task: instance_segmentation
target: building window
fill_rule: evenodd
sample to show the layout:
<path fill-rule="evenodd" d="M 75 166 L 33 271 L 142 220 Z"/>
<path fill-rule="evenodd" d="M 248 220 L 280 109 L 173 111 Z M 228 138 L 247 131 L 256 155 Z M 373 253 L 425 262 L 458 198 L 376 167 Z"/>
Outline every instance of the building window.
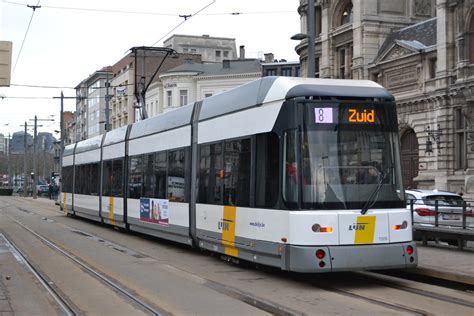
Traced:
<path fill-rule="evenodd" d="M 344 49 L 340 49 L 339 52 L 338 56 L 339 60 L 338 59 L 339 67 L 339 78 L 344 79 L 345 77 L 346 69 L 346 65 L 345 61 L 346 57 L 346 50 Z"/>
<path fill-rule="evenodd" d="M 300 67 L 295 67 L 295 77 L 300 77 Z"/>
<path fill-rule="evenodd" d="M 463 169 L 463 170 L 467 169 L 466 149 L 467 147 L 467 124 L 466 119 L 463 114 L 461 108 L 457 108 L 455 111 L 455 168 L 459 170 L 459 169 Z"/>
<path fill-rule="evenodd" d="M 315 59 L 315 78 L 319 78 L 320 76 L 320 72 L 319 59 L 320 61 L 319 57 Z"/>
<path fill-rule="evenodd" d="M 172 92 L 173 91 L 170 90 L 166 91 L 167 99 L 167 107 L 171 107 L 172 105 Z"/>
<path fill-rule="evenodd" d="M 188 102 L 188 91 L 186 90 L 180 90 L 180 106 L 183 106 L 187 104 Z"/>
<path fill-rule="evenodd" d="M 224 58 L 228 58 L 229 52 L 228 51 L 224 51 L 223 54 Z"/>
<path fill-rule="evenodd" d="M 214 94 L 210 93 L 205 93 L 204 98 L 207 98 L 212 96 Z"/>
<path fill-rule="evenodd" d="M 292 69 L 290 68 L 282 68 L 281 70 L 281 74 L 282 76 L 286 76 L 291 77 L 292 75 Z"/>
<path fill-rule="evenodd" d="M 342 12 L 341 21 L 341 25 L 352 23 L 353 19 L 353 6 L 351 2 L 347 4 Z"/>
<path fill-rule="evenodd" d="M 429 65 L 429 78 L 432 79 L 436 77 L 436 73 L 437 59 L 435 56 L 434 58 L 430 58 L 428 61 Z"/>
<path fill-rule="evenodd" d="M 265 75 L 268 76 L 276 76 L 277 74 L 277 69 L 275 68 L 270 68 L 266 69 Z"/>
<path fill-rule="evenodd" d="M 320 36 L 322 29 L 322 19 L 321 8 L 322 7 L 318 6 L 316 7 L 315 8 L 315 35 L 316 37 Z"/>
<path fill-rule="evenodd" d="M 350 45 L 349 46 L 345 46 L 339 49 L 338 50 L 338 60 L 339 70 L 338 77 L 342 79 L 351 79 L 352 77 L 351 73 L 352 63 L 352 53 L 353 47 L 354 46 Z"/>
<path fill-rule="evenodd" d="M 215 53 L 216 59 L 220 59 L 221 57 L 221 51 L 220 50 L 216 50 Z"/>
<path fill-rule="evenodd" d="M 471 18 L 468 32 L 469 48 L 469 62 L 470 64 L 474 64 L 474 14 Z"/>

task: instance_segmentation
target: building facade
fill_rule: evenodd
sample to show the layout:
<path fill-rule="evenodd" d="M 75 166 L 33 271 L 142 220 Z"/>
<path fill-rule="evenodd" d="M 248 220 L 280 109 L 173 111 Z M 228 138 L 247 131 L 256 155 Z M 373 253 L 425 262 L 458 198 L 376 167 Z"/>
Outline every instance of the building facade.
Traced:
<path fill-rule="evenodd" d="M 179 66 L 162 73 L 159 77 L 159 81 L 154 82 L 147 95 L 147 111 L 155 115 L 172 110 L 185 105 L 214 95 L 231 89 L 262 77 L 262 70 L 261 61 L 257 59 L 238 59 L 236 60 L 225 60 L 221 63 L 197 63 L 189 61 Z"/>
<path fill-rule="evenodd" d="M 187 35 L 173 35 L 163 42 L 163 47 L 171 48 L 182 54 L 200 54 L 202 61 L 206 63 L 213 62 L 221 63 L 224 60 L 232 60 L 237 59 L 237 54 L 235 40 L 234 38 L 212 37 L 208 35 L 197 36 Z"/>
<path fill-rule="evenodd" d="M 453 0 L 355 1 L 344 0 L 339 1 L 315 1 L 316 23 L 316 75 L 321 77 L 336 78 L 371 79 L 383 85 L 395 96 L 399 120 L 405 187 L 446 190 L 454 192 L 461 192 L 474 199 L 474 52 L 474 0 Z M 303 40 L 296 48 L 304 69 L 307 64 L 307 41 Z M 299 10 L 302 23 L 302 32 L 306 32 L 307 10 L 307 0 L 301 0 Z"/>
<path fill-rule="evenodd" d="M 8 155 L 9 149 L 9 138 L 3 134 L 0 133 L 0 155 Z"/>
<path fill-rule="evenodd" d="M 76 137 L 78 141 L 82 140 L 102 134 L 105 130 L 105 125 L 106 91 L 106 83 L 109 83 L 112 78 L 112 67 L 105 67 L 95 72 L 86 79 L 81 82 L 76 88 L 77 103 L 76 104 Z"/>

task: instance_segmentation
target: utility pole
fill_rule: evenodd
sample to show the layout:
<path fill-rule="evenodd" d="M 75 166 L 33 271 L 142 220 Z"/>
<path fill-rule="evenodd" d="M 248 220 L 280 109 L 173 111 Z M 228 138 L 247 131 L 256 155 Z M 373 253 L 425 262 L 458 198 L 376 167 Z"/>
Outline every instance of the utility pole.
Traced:
<path fill-rule="evenodd" d="M 60 99 L 60 152 L 59 163 L 60 183 L 60 191 L 62 191 L 62 181 L 63 177 L 62 170 L 62 164 L 64 149 L 64 140 L 65 136 L 64 125 L 64 119 L 63 115 L 64 109 L 64 99 L 78 99 L 78 97 L 65 97 L 63 93 L 63 91 L 61 91 L 61 96 L 59 97 L 53 97 L 53 99 Z"/>
<path fill-rule="evenodd" d="M 23 184 L 23 196 L 26 197 L 27 197 L 27 154 L 27 123 L 25 120 L 24 129 L 24 165 Z"/>
<path fill-rule="evenodd" d="M 12 182 L 11 165 L 10 148 L 10 140 L 11 138 L 10 133 L 9 133 L 7 145 L 7 150 L 8 168 L 8 188 L 11 189 L 12 187 Z"/>
<path fill-rule="evenodd" d="M 33 192 L 32 190 L 33 199 L 37 199 L 37 189 L 38 181 L 37 162 L 37 155 L 37 131 L 38 123 L 37 125 L 38 120 L 43 121 L 51 121 L 54 119 L 38 119 L 36 115 L 35 114 L 34 123 L 34 133 L 33 146 L 34 150 L 33 159 Z M 43 125 L 39 125 L 40 128 Z"/>
<path fill-rule="evenodd" d="M 105 109 L 105 132 L 111 131 L 110 130 L 110 114 L 109 116 L 110 109 L 109 102 L 111 98 L 111 95 L 109 95 L 110 81 L 109 83 L 108 76 L 108 72 L 107 75 L 107 79 L 105 85 L 106 89 L 105 102 L 106 102 Z"/>
<path fill-rule="evenodd" d="M 33 199 L 37 199 L 37 185 L 38 181 L 37 172 L 37 157 L 36 159 L 37 153 L 37 117 L 35 114 L 34 123 L 34 133 L 33 146 L 34 150 L 33 157 L 33 192 L 32 190 Z"/>
<path fill-rule="evenodd" d="M 309 78 L 315 78 L 315 4 L 314 0 L 308 0 L 308 4 L 307 13 L 308 17 L 307 26 L 308 51 L 307 76 Z"/>

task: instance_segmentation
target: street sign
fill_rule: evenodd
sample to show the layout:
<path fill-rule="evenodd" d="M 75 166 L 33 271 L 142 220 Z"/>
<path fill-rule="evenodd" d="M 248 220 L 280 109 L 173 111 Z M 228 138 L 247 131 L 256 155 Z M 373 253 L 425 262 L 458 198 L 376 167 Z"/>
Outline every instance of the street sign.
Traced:
<path fill-rule="evenodd" d="M 0 87 L 5 86 L 3 87 L 8 87 L 10 86 L 11 74 L 12 52 L 12 42 L 8 41 L 0 41 Z"/>

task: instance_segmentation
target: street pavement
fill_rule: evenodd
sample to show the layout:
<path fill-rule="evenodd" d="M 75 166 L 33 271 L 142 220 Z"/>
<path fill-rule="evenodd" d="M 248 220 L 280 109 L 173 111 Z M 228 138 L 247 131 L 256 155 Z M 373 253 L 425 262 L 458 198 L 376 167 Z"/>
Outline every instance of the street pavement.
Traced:
<path fill-rule="evenodd" d="M 34 277 L 29 271 L 22 260 L 13 252 L 4 238 L 0 230 L 0 315 L 28 315 L 31 311 L 35 311 L 34 314 L 43 315 L 47 315 L 51 314 L 51 305 L 40 298 L 41 289 L 38 285 L 38 281 Z M 446 245 L 442 243 L 429 242 L 425 247 L 421 242 L 417 244 L 418 254 L 418 267 L 413 269 L 405 270 L 403 272 L 445 280 L 453 281 L 472 286 L 474 286 L 474 248 L 471 242 L 464 250 L 460 250 L 456 247 Z M 38 199 L 39 203 L 50 204 L 52 208 L 57 206 L 54 205 L 54 201 L 46 199 Z M 31 299 L 25 300 L 25 295 Z M 39 298 L 37 300 L 30 298 Z"/>

